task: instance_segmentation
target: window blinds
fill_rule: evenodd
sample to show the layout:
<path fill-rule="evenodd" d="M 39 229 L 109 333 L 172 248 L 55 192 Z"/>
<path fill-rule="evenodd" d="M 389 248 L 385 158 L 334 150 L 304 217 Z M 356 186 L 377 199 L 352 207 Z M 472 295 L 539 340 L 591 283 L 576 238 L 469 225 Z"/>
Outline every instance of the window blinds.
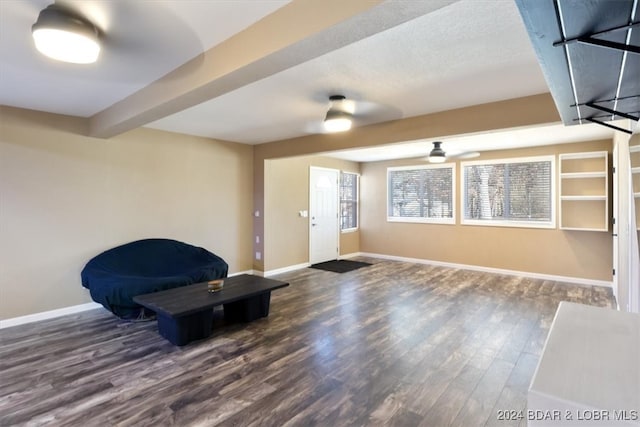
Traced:
<path fill-rule="evenodd" d="M 552 175 L 553 171 L 552 162 L 548 161 L 524 161 L 469 165 L 464 167 L 464 216 L 466 220 L 545 222 L 552 221 L 552 200 L 553 196 L 552 185 Z"/>

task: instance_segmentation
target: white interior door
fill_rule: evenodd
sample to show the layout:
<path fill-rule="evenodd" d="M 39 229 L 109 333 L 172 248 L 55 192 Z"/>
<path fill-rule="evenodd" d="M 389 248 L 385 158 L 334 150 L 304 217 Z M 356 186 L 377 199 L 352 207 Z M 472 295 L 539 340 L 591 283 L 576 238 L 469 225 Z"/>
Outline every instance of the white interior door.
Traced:
<path fill-rule="evenodd" d="M 310 167 L 310 179 L 309 236 L 310 247 L 309 252 L 309 263 L 314 264 L 337 259 L 339 248 L 338 188 L 339 170 Z"/>

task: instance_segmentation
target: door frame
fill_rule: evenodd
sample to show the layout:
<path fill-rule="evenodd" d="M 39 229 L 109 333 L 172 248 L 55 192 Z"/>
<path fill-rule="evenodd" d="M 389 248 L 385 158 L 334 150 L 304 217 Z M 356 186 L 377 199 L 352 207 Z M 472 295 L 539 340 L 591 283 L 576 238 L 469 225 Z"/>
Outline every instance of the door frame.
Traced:
<path fill-rule="evenodd" d="M 620 178 L 624 176 L 626 171 L 622 170 L 621 164 L 624 165 L 624 159 L 621 163 L 620 155 L 624 152 L 624 146 L 621 150 L 620 145 L 624 145 L 621 140 L 614 137 L 612 153 L 612 221 L 612 231 L 611 233 L 613 241 L 612 265 L 613 269 L 612 282 L 612 289 L 618 311 L 620 307 L 619 285 L 624 284 L 626 274 L 620 266 L 624 263 L 624 259 L 620 260 L 620 246 L 625 242 L 624 230 L 622 230 L 622 236 L 619 236 L 620 223 L 625 220 L 624 212 L 621 212 L 620 205 Z M 622 280 L 618 280 L 621 276 Z"/>
<path fill-rule="evenodd" d="M 613 175 L 613 217 L 615 221 L 612 232 L 613 236 L 613 266 L 615 273 L 613 280 L 613 291 L 616 298 L 617 308 L 622 311 L 633 311 L 636 305 L 633 301 L 636 291 L 632 282 L 633 274 L 633 261 L 631 257 L 634 252 L 632 234 L 636 230 L 631 228 L 631 214 L 633 210 L 632 204 L 634 203 L 633 192 L 631 184 L 631 167 L 628 135 L 616 132 L 613 139 L 613 166 L 615 171 Z"/>
<path fill-rule="evenodd" d="M 312 246 L 313 242 L 312 233 L 312 219 L 313 213 L 311 208 L 313 187 L 312 176 L 312 170 L 321 170 L 335 172 L 337 176 L 336 195 L 335 193 L 336 203 L 337 225 L 335 230 L 336 236 L 336 246 L 337 248 L 336 259 L 338 259 L 340 254 L 340 171 L 339 169 L 315 166 L 309 166 L 309 194 L 308 192 L 309 199 L 308 207 L 309 211 L 308 230 L 309 236 L 308 257 L 308 261 L 311 265 L 312 253 Z"/>

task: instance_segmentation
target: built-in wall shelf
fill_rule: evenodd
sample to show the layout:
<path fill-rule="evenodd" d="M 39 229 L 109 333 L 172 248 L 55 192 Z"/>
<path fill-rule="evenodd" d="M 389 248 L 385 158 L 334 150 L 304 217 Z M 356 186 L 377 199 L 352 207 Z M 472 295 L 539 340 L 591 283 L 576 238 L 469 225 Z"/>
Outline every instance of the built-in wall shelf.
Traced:
<path fill-rule="evenodd" d="M 596 152 L 572 153 L 559 155 L 560 174 L 559 197 L 560 228 L 564 230 L 597 231 L 607 231 L 609 226 L 608 207 L 608 154 L 605 150 Z"/>
<path fill-rule="evenodd" d="M 561 173 L 561 178 L 564 179 L 575 179 L 596 178 L 605 178 L 606 176 L 606 172 L 574 172 L 572 173 Z"/>
<path fill-rule="evenodd" d="M 600 200 L 607 200 L 607 196 L 605 195 L 567 195 L 565 196 L 561 196 L 561 200 L 566 201 L 579 201 Z"/>
<path fill-rule="evenodd" d="M 566 231 L 593 231 L 598 232 L 603 231 L 599 228 L 594 228 L 576 227 L 563 227 L 562 229 Z"/>

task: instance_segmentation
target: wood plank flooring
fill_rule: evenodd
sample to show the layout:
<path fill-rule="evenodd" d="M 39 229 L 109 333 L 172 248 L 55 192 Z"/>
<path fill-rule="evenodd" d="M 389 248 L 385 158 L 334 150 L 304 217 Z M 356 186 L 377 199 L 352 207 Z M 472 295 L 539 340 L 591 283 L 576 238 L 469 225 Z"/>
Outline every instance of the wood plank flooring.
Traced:
<path fill-rule="evenodd" d="M 367 258 L 357 258 L 375 265 L 344 274 L 306 269 L 276 276 L 292 285 L 272 293 L 270 317 L 247 324 L 225 324 L 220 311 L 216 311 L 213 337 L 177 348 L 158 335 L 156 322 L 125 323 L 101 309 L 41 322 L 0 330 L 0 425 L 117 426 L 157 425 L 202 426 L 497 426 L 526 425 L 525 421 L 501 421 L 497 416 L 499 410 L 525 410 L 527 390 L 558 303 L 563 300 L 612 307 L 613 299 L 610 289 Z"/>

